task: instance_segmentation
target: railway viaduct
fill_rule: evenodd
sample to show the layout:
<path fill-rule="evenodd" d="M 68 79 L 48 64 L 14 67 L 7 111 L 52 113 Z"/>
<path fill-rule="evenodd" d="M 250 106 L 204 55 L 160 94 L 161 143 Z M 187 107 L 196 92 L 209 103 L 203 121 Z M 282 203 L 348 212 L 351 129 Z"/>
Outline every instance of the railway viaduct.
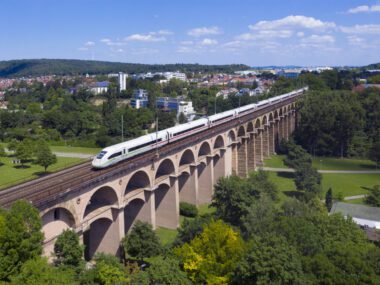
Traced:
<path fill-rule="evenodd" d="M 274 153 L 281 139 L 288 139 L 296 125 L 296 115 L 295 102 L 301 94 L 297 95 L 234 120 L 165 146 L 159 149 L 119 164 L 111 168 L 98 171 L 92 170 L 89 163 L 55 174 L 48 176 L 41 181 L 36 180 L 4 191 L 0 196 L 0 205 L 7 207 L 16 199 L 24 198 L 30 201 L 40 210 L 45 237 L 44 252 L 48 257 L 53 250 L 56 238 L 64 229 L 71 228 L 75 230 L 85 246 L 85 255 L 88 260 L 98 251 L 118 255 L 120 241 L 131 229 L 135 221 L 140 220 L 150 223 L 153 227 L 177 228 L 179 224 L 179 205 L 182 201 L 197 205 L 211 202 L 213 186 L 220 177 L 235 174 L 243 177 L 262 165 L 264 159 Z M 6 196 L 7 193 L 13 197 Z"/>

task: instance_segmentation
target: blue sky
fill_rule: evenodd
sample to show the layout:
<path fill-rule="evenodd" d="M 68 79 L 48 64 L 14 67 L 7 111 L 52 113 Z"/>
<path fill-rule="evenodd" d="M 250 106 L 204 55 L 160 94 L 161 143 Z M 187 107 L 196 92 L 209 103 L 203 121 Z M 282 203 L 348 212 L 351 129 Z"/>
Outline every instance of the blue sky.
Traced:
<path fill-rule="evenodd" d="M 0 23 L 3 35 L 0 45 L 0 60 L 28 58 L 55 58 L 88 59 L 143 63 L 194 63 L 215 64 L 242 63 L 250 65 L 362 65 L 380 61 L 380 1 L 328 0 L 199 0 L 184 1 L 162 0 L 67 0 L 63 1 L 49 0 L 2 0 Z"/>

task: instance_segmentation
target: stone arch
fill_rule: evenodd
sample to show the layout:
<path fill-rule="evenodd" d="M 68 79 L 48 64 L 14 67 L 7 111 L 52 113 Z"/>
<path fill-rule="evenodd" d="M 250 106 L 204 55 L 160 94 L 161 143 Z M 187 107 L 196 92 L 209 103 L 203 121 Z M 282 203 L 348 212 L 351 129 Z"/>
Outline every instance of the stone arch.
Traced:
<path fill-rule="evenodd" d="M 48 242 L 55 238 L 65 230 L 71 228 L 75 228 L 76 223 L 75 218 L 71 211 L 63 207 L 57 207 L 52 209 L 51 209 L 44 213 L 41 218 L 42 222 L 42 230 L 44 234 L 45 241 Z M 45 248 L 45 254 L 48 255 L 54 250 L 54 245 L 52 242 L 50 247 Z"/>
<path fill-rule="evenodd" d="M 246 132 L 244 126 L 240 126 L 238 130 L 238 137 L 241 139 L 238 141 L 237 148 L 237 174 L 240 176 L 245 177 L 247 174 L 247 162 L 246 143 L 246 137 L 245 139 Z"/>
<path fill-rule="evenodd" d="M 151 223 L 151 210 L 148 203 L 144 200 L 140 198 L 136 198 L 132 200 L 124 207 L 124 234 L 126 235 L 129 233 L 136 221 L 140 220 L 141 221 Z"/>
<path fill-rule="evenodd" d="M 199 150 L 198 154 L 198 158 L 211 154 L 211 150 L 210 145 L 206 140 L 205 142 L 203 142 Z"/>
<path fill-rule="evenodd" d="M 175 168 L 174 164 L 171 159 L 164 159 L 160 164 L 157 170 L 155 175 L 155 179 L 175 173 Z"/>
<path fill-rule="evenodd" d="M 225 176 L 225 163 L 224 152 L 219 155 L 215 155 L 213 158 L 214 181 L 213 184 L 215 185 L 220 178 Z"/>
<path fill-rule="evenodd" d="M 216 149 L 224 147 L 224 140 L 222 136 L 220 134 L 215 140 L 214 145 L 214 149 Z"/>
<path fill-rule="evenodd" d="M 277 119 L 279 115 L 277 110 L 275 110 L 274 113 L 274 119 Z"/>
<path fill-rule="evenodd" d="M 236 145 L 234 144 L 236 141 L 236 135 L 233 129 L 228 132 L 227 139 L 227 146 L 229 146 L 227 149 L 225 156 L 226 156 L 226 165 L 229 169 L 226 169 L 226 175 L 232 174 L 236 174 L 237 166 L 237 156 Z"/>
<path fill-rule="evenodd" d="M 213 186 L 211 166 L 209 162 L 201 162 L 201 163 L 197 165 L 198 182 L 198 186 L 199 204 L 211 203 L 212 189 Z"/>
<path fill-rule="evenodd" d="M 244 126 L 240 126 L 238 130 L 238 135 L 236 136 L 241 137 L 245 136 L 246 131 L 245 130 Z"/>
<path fill-rule="evenodd" d="M 255 128 L 258 129 L 261 127 L 261 122 L 260 118 L 257 118 L 255 121 Z"/>
<path fill-rule="evenodd" d="M 191 149 L 187 149 L 182 153 L 181 158 L 179 162 L 179 166 L 188 165 L 195 162 L 195 157 L 193 151 Z"/>
<path fill-rule="evenodd" d="M 228 134 L 228 144 L 230 144 L 236 141 L 236 136 L 234 131 L 232 130 L 230 130 Z"/>
<path fill-rule="evenodd" d="M 268 122 L 267 116 L 263 116 L 262 121 L 262 125 L 265 126 Z"/>
<path fill-rule="evenodd" d="M 281 117 L 283 115 L 283 111 L 281 107 L 279 110 L 279 116 Z"/>
<path fill-rule="evenodd" d="M 156 225 L 160 227 L 160 226 L 168 228 L 172 228 L 174 229 L 178 227 L 179 221 L 179 203 L 178 198 L 176 194 L 175 184 L 169 185 L 165 183 L 158 185 L 154 192 L 155 200 Z"/>
<path fill-rule="evenodd" d="M 87 217 L 89 214 L 93 213 L 102 208 L 113 205 L 117 205 L 119 204 L 118 197 L 116 192 L 112 187 L 108 186 L 103 186 L 98 189 L 93 193 L 86 206 L 83 216 L 83 218 Z"/>
<path fill-rule="evenodd" d="M 253 132 L 254 130 L 253 122 L 248 122 L 247 127 L 247 133 Z"/>
<path fill-rule="evenodd" d="M 95 254 L 101 252 L 116 255 L 120 254 L 119 249 L 120 239 L 118 225 L 113 219 L 103 217 L 93 221 L 89 226 L 83 233 L 83 242 L 85 246 L 85 260 L 91 260 Z"/>
<path fill-rule="evenodd" d="M 272 111 L 269 115 L 269 122 L 273 122 L 274 117 Z"/>
<path fill-rule="evenodd" d="M 140 171 L 135 172 L 130 178 L 125 189 L 124 195 L 125 194 L 132 192 L 131 191 L 139 189 L 151 188 L 151 184 L 149 176 L 145 171 L 140 170 Z"/>

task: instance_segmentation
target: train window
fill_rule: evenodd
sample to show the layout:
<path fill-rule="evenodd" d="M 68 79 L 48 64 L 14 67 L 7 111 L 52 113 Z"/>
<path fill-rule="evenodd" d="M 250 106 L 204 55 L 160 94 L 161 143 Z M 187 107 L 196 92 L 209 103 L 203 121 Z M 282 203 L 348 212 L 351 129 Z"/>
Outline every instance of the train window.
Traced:
<path fill-rule="evenodd" d="M 199 125 L 201 126 L 198 126 L 188 129 L 181 131 L 177 133 L 174 133 L 173 136 L 177 136 L 184 133 L 200 128 L 204 127 L 204 125 Z"/>
<path fill-rule="evenodd" d="M 111 159 L 116 157 L 122 155 L 122 154 L 121 150 L 120 152 L 115 153 L 111 155 L 110 156 L 108 159 Z"/>
<path fill-rule="evenodd" d="M 128 150 L 129 152 L 145 147 L 150 145 L 156 143 L 156 141 L 151 141 L 153 142 L 150 142 L 143 144 L 133 147 Z M 162 140 L 161 138 L 157 140 L 157 142 L 161 142 Z"/>
<path fill-rule="evenodd" d="M 103 158 L 103 156 L 108 152 L 104 151 L 101 151 L 97 156 L 96 158 L 99 159 Z"/>

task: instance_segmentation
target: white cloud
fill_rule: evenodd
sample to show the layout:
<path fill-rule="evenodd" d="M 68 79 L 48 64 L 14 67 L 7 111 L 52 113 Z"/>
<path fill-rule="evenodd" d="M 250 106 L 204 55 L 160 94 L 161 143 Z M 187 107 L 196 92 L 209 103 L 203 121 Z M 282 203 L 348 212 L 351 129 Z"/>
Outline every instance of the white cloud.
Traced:
<path fill-rule="evenodd" d="M 90 49 L 87 47 L 79 47 L 78 50 L 81 51 L 87 51 Z"/>
<path fill-rule="evenodd" d="M 306 34 L 303 32 L 297 32 L 297 35 L 298 37 L 302 37 Z"/>
<path fill-rule="evenodd" d="M 125 38 L 126 41 L 132 41 L 149 42 L 155 42 L 166 41 L 166 38 L 162 36 L 156 36 L 150 33 L 151 34 L 133 34 Z"/>
<path fill-rule="evenodd" d="M 172 31 L 168 30 L 158 30 L 160 31 L 156 32 L 157 34 L 162 35 L 173 35 L 174 33 Z M 155 34 L 155 32 L 151 33 L 154 34 Z"/>
<path fill-rule="evenodd" d="M 343 33 L 352 34 L 380 34 L 380 25 L 376 24 L 368 24 L 366 25 L 360 25 L 348 26 L 344 26 L 340 27 L 340 28 Z"/>
<path fill-rule="evenodd" d="M 261 21 L 253 25 L 249 25 L 250 30 L 274 30 L 286 28 L 286 27 L 291 28 L 300 28 L 316 30 L 323 30 L 336 27 L 335 23 L 331 22 L 324 22 L 318 19 L 312 17 L 308 17 L 300 15 L 291 15 L 277 20 L 269 21 Z"/>
<path fill-rule="evenodd" d="M 292 36 L 293 35 L 293 31 L 289 30 L 261 30 L 254 33 L 247 33 L 237 36 L 236 39 L 241 40 L 252 40 L 263 39 L 282 38 L 288 38 Z"/>
<path fill-rule="evenodd" d="M 183 45 L 192 45 L 195 43 L 192 41 L 181 41 L 180 44 Z"/>
<path fill-rule="evenodd" d="M 359 6 L 350 9 L 346 12 L 350 14 L 363 13 L 380 12 L 380 5 L 374 5 L 370 6 L 366 5 L 361 5 L 363 6 Z"/>
<path fill-rule="evenodd" d="M 220 28 L 216 26 L 213 26 L 209 27 L 204 27 L 196 28 L 189 30 L 187 34 L 191 36 L 197 37 L 207 35 L 217 35 L 222 33 L 223 32 L 219 29 Z"/>
<path fill-rule="evenodd" d="M 309 44 L 332 44 L 335 42 L 335 38 L 333 36 L 329 35 L 315 35 L 315 34 L 301 40 L 302 43 Z"/>
<path fill-rule="evenodd" d="M 206 38 L 204 39 L 200 42 L 200 45 L 204 46 L 208 46 L 217 45 L 218 43 L 218 41 L 213 39 Z"/>
<path fill-rule="evenodd" d="M 95 42 L 91 41 L 89 41 L 84 44 L 86 47 L 90 47 L 95 45 Z"/>

